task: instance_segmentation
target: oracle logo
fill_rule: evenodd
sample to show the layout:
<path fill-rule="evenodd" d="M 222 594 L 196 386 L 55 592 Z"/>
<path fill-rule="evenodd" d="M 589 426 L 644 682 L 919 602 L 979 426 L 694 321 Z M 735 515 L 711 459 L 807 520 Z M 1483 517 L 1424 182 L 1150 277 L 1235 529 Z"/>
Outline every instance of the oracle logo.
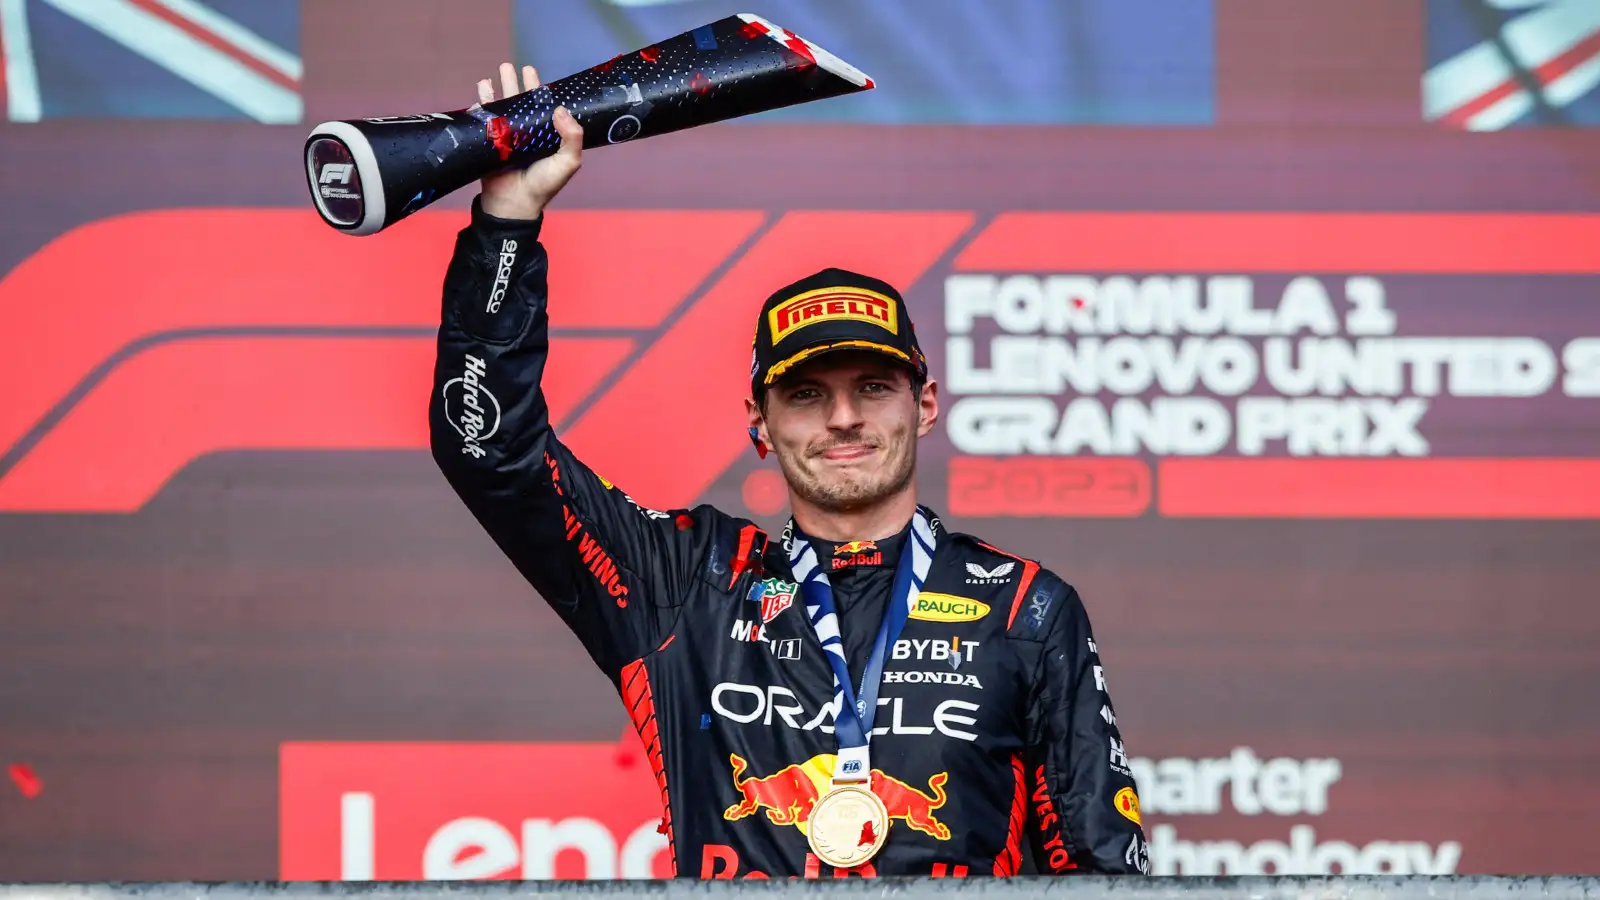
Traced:
<path fill-rule="evenodd" d="M 647 879 L 660 876 L 655 865 L 657 855 L 669 847 L 668 839 L 658 831 L 659 818 L 642 823 L 620 838 L 607 824 L 588 816 L 523 819 L 516 831 L 496 819 L 468 816 L 448 820 L 432 831 L 421 851 L 421 877 L 425 880 L 468 880 L 510 877 L 533 881 L 560 878 L 607 879 Z M 376 835 L 373 794 L 352 791 L 341 796 L 341 880 L 371 880 L 375 877 Z M 557 861 L 564 854 L 573 854 L 558 871 Z M 581 862 L 573 872 L 572 857 Z"/>

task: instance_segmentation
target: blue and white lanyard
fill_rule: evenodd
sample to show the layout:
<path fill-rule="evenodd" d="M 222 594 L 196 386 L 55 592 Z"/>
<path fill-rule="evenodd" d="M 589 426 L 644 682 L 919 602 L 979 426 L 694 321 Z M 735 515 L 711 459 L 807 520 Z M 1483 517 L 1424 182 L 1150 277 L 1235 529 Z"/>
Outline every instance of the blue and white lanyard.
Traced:
<path fill-rule="evenodd" d="M 897 564 L 891 598 L 863 673 L 859 690 L 852 691 L 831 584 L 811 542 L 793 526 L 789 550 L 792 571 L 799 582 L 807 616 L 822 645 L 834 675 L 835 732 L 840 748 L 834 771 L 834 781 L 869 781 L 871 770 L 868 746 L 876 713 L 877 697 L 885 659 L 915 606 L 923 584 L 930 569 L 936 543 L 935 531 L 920 506 L 912 521 L 908 545 Z"/>

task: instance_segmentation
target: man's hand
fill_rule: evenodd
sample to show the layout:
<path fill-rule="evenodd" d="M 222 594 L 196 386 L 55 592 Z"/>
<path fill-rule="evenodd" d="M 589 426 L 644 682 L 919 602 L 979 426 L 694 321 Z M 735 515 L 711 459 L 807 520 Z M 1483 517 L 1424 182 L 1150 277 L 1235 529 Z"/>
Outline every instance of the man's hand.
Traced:
<path fill-rule="evenodd" d="M 556 107 L 552 121 L 563 142 L 554 155 L 541 159 L 529 166 L 497 173 L 482 179 L 481 204 L 484 212 L 500 218 L 531 220 L 538 218 L 547 204 L 557 195 L 581 166 L 583 128 L 565 107 Z M 509 97 L 518 93 L 516 70 L 510 62 L 501 63 L 499 71 L 503 95 Z M 523 66 L 523 91 L 533 91 L 541 84 L 533 66 Z M 477 84 L 479 101 L 486 103 L 496 100 L 491 79 L 483 79 Z"/>

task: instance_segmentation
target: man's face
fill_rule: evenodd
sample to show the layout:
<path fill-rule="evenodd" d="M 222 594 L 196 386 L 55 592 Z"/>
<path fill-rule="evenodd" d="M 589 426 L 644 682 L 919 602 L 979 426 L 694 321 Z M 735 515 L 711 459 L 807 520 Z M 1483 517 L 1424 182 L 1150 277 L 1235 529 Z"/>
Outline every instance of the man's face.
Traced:
<path fill-rule="evenodd" d="M 775 454 L 786 481 L 799 497 L 824 510 L 839 512 L 867 507 L 906 488 L 914 474 L 917 438 L 931 432 L 938 415 L 936 385 L 931 382 L 915 393 L 908 370 L 879 353 L 835 350 L 799 366 L 767 390 L 764 414 L 754 401 L 746 402 L 751 424 Z"/>

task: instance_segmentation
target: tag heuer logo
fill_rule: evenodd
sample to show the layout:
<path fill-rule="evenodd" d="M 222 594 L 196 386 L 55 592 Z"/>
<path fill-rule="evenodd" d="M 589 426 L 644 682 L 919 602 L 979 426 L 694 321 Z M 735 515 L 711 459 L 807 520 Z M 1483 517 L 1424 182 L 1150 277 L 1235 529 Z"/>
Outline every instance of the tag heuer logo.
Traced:
<path fill-rule="evenodd" d="M 972 577 L 967 579 L 967 584 L 995 584 L 1009 582 L 1010 574 L 1015 570 L 1016 562 L 1008 561 L 1000 564 L 991 570 L 987 570 L 978 564 L 970 562 L 966 564 L 967 571 Z"/>
<path fill-rule="evenodd" d="M 785 609 L 792 605 L 797 588 L 797 584 L 773 578 L 763 580 L 762 605 L 761 615 L 763 624 L 768 623 Z"/>

